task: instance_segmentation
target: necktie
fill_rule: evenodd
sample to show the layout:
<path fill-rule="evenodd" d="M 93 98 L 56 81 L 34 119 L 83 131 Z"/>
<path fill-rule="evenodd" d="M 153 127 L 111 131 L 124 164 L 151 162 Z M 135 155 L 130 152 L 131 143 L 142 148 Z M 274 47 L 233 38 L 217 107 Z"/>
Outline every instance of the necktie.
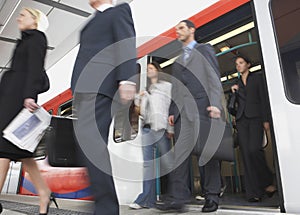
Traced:
<path fill-rule="evenodd" d="M 184 50 L 184 54 L 183 57 L 185 63 L 190 55 L 191 49 L 189 47 L 185 47 Z"/>

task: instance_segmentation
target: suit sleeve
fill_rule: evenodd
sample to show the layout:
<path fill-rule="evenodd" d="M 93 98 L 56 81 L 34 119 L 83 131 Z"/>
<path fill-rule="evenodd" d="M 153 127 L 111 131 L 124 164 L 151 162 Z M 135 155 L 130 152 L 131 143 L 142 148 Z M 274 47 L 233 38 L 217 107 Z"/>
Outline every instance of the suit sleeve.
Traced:
<path fill-rule="evenodd" d="M 116 54 L 117 78 L 116 76 L 117 81 L 128 80 L 136 82 L 133 76 L 137 74 L 136 63 L 136 38 L 134 25 L 131 12 L 130 6 L 126 3 L 116 7 L 117 10 L 115 19 L 113 23 L 113 31 L 115 42 Z"/>
<path fill-rule="evenodd" d="M 41 34 L 42 35 L 36 34 L 34 34 L 28 41 L 28 53 L 27 51 L 28 57 L 27 55 L 28 63 L 28 73 L 27 77 L 25 81 L 24 98 L 32 98 L 36 100 L 38 95 L 39 89 L 41 86 L 42 77 L 42 73 L 44 70 L 44 61 L 46 52 L 47 44 L 45 37 Z"/>
<path fill-rule="evenodd" d="M 169 108 L 169 116 L 171 115 L 175 115 L 176 111 L 177 113 L 178 111 L 176 104 L 175 105 L 176 98 L 178 95 L 177 89 L 178 91 L 177 79 L 175 78 L 178 78 L 176 70 L 177 65 L 178 66 L 177 62 L 175 62 L 172 68 L 172 72 L 171 85 L 172 83 L 171 93 L 170 98 L 171 96 L 171 102 Z"/>
<path fill-rule="evenodd" d="M 268 122 L 270 121 L 270 117 L 271 113 L 269 104 L 268 103 L 267 89 L 266 91 L 265 87 L 265 83 L 264 85 L 263 76 L 260 74 L 258 75 L 259 79 L 259 83 L 258 81 L 259 87 L 259 93 L 261 104 L 261 110 L 263 121 L 264 122 Z"/>
<path fill-rule="evenodd" d="M 217 59 L 215 55 L 215 52 L 212 46 L 208 44 L 207 44 L 201 49 L 200 50 L 206 59 L 211 67 L 206 69 L 207 81 L 208 79 L 207 87 L 210 101 L 210 105 L 213 106 L 217 107 L 221 110 L 223 109 L 221 100 L 223 91 L 222 85 L 220 79 L 219 65 Z M 214 72 L 211 71 L 213 70 Z"/>

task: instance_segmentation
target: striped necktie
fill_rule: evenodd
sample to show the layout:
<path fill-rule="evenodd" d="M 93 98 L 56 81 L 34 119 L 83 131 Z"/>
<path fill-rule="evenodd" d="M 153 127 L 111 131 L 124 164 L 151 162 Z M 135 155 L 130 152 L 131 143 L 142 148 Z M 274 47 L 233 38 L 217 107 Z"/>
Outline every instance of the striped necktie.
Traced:
<path fill-rule="evenodd" d="M 186 47 L 184 48 L 184 52 L 183 59 L 186 64 L 186 62 L 187 60 L 190 55 L 191 51 L 192 50 L 188 47 Z"/>

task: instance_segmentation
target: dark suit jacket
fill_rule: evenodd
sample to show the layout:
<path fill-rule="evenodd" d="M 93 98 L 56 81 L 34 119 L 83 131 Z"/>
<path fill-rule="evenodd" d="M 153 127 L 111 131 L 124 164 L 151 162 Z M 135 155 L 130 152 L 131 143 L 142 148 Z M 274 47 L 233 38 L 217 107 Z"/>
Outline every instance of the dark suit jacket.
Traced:
<path fill-rule="evenodd" d="M 199 116 L 204 118 L 208 117 L 208 112 L 206 109 L 209 105 L 215 106 L 222 110 L 221 100 L 222 90 L 222 86 L 220 80 L 219 68 L 217 60 L 215 56 L 215 52 L 212 46 L 208 44 L 197 44 L 192 50 L 190 55 L 186 63 L 183 63 L 183 57 L 181 56 L 177 59 L 173 67 L 172 74 L 174 76 L 172 92 L 172 103 L 170 107 L 170 115 L 174 115 L 176 121 L 181 111 L 185 111 L 187 117 L 191 120 Z"/>
<path fill-rule="evenodd" d="M 93 19 L 82 29 L 80 37 L 80 47 L 74 67 L 71 83 L 71 88 L 73 92 L 84 93 L 98 93 L 108 96 L 112 98 L 117 90 L 120 81 L 129 79 L 136 74 L 136 54 L 135 31 L 130 8 L 128 4 L 122 4 L 108 9 L 103 12 L 97 11 Z"/>
<path fill-rule="evenodd" d="M 263 78 L 261 73 L 250 73 L 247 79 L 247 82 L 246 87 L 243 83 L 241 79 L 238 82 L 239 89 L 238 92 L 238 108 L 236 116 L 236 120 L 238 120 L 242 117 L 243 113 L 246 117 L 251 118 L 262 118 L 263 122 L 268 122 L 269 120 L 270 110 L 269 108 L 267 95 L 266 91 L 264 87 Z"/>

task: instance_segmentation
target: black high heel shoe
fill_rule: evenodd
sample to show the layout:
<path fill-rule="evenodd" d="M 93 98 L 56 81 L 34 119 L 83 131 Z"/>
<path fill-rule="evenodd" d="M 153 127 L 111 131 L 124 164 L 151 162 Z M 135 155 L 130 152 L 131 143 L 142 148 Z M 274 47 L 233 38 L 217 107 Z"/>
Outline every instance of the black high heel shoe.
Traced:
<path fill-rule="evenodd" d="M 1 202 L 0 205 L 0 215 L 3 211 L 3 208 Z"/>
<path fill-rule="evenodd" d="M 56 201 L 56 197 L 55 199 L 54 193 L 51 193 L 49 197 L 49 204 L 48 202 L 46 213 L 39 213 L 39 215 L 47 215 L 49 210 L 49 208 L 52 202 L 54 202 L 54 203 L 57 209 L 58 207 L 59 209 L 57 202 Z"/>

